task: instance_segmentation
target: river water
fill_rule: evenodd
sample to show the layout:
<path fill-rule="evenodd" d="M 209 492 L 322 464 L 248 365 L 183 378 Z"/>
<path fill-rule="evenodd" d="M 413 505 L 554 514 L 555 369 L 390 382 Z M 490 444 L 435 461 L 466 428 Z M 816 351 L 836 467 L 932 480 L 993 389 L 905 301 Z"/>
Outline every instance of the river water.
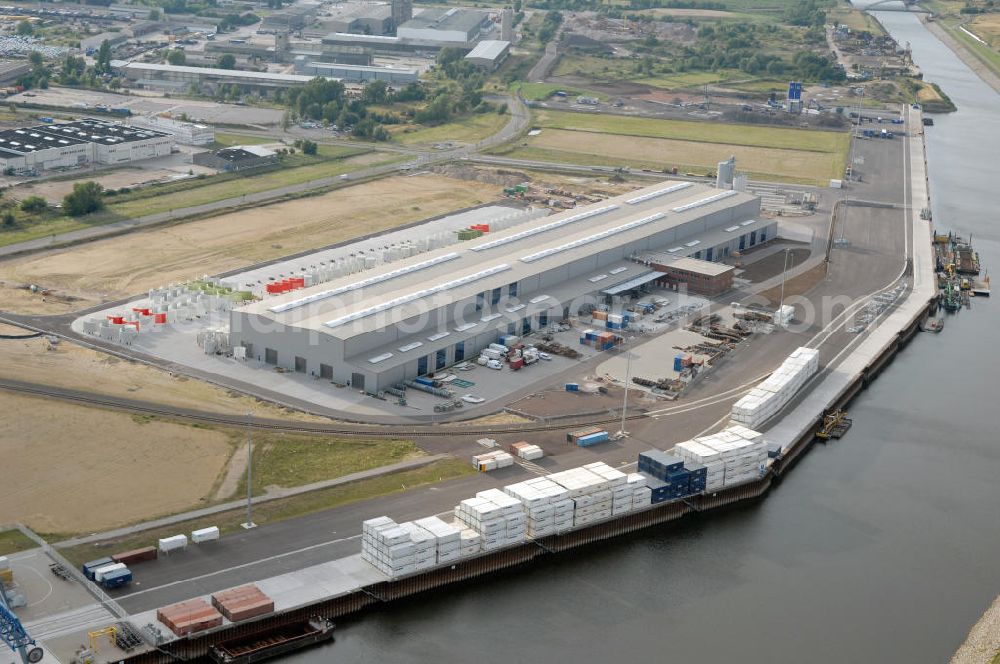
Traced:
<path fill-rule="evenodd" d="M 553 661 L 582 663 L 639 660 L 658 662 L 880 663 L 937 664 L 945 663 L 1000 588 L 1000 447 L 994 412 L 1000 303 L 977 302 L 974 309 L 949 318 L 941 335 L 920 334 L 850 409 L 855 425 L 848 437 L 827 447 L 816 446 L 765 501 L 706 518 L 696 519 L 560 556 L 525 569 L 398 604 L 340 625 L 336 643 L 291 657 L 297 664 L 463 662 L 480 664 Z M 986 265 L 1000 265 L 997 219 L 1000 200 L 996 165 L 1000 155 L 1000 98 L 910 14 L 885 12 L 878 16 L 900 43 L 910 42 L 915 62 L 958 104 L 959 112 L 937 118 L 928 132 L 932 204 L 937 227 L 972 235 Z"/>

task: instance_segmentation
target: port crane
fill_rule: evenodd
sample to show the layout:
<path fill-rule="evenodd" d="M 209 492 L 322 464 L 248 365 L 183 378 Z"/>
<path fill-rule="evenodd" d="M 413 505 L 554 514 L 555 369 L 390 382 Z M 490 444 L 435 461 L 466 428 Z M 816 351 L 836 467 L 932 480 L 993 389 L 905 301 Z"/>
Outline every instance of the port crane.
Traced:
<path fill-rule="evenodd" d="M 40 661 L 44 655 L 43 651 L 30 636 L 26 631 L 20 621 L 10 608 L 2 584 L 0 584 L 0 637 L 13 651 L 19 654 L 22 664 L 34 664 Z"/>

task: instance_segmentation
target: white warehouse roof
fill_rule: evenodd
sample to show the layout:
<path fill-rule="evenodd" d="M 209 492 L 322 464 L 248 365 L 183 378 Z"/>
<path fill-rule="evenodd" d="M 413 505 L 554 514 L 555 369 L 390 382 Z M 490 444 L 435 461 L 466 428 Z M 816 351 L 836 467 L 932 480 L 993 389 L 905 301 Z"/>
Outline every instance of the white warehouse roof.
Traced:
<path fill-rule="evenodd" d="M 482 238 L 452 245 L 308 288 L 254 302 L 242 308 L 245 313 L 346 339 L 404 320 L 450 302 L 471 297 L 486 290 L 530 277 L 597 253 L 606 248 L 618 247 L 703 218 L 707 214 L 756 200 L 751 194 L 720 191 L 698 183 L 663 183 L 597 203 L 528 222 Z"/>
<path fill-rule="evenodd" d="M 213 76 L 222 78 L 241 79 L 250 79 L 262 82 L 283 83 L 307 83 L 317 76 L 234 70 L 215 68 L 170 65 L 168 64 L 114 61 L 111 63 L 114 68 L 126 71 L 172 72 L 192 74 L 199 76 Z M 340 80 L 327 77 L 330 80 Z"/>
<path fill-rule="evenodd" d="M 482 40 L 465 57 L 471 59 L 482 59 L 490 61 L 494 61 L 501 57 L 511 44 L 509 41 L 491 40 Z"/>

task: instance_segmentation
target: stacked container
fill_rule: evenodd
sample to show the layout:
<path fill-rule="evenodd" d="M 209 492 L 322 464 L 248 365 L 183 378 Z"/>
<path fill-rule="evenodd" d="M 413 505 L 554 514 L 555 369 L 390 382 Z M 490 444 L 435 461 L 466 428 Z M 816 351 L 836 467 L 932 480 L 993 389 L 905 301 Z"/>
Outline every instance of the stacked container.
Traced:
<path fill-rule="evenodd" d="M 460 549 L 462 557 L 466 557 L 475 556 L 482 552 L 482 536 L 474 530 L 465 526 L 463 522 L 456 520 L 452 525 L 457 528 L 460 528 Z"/>
<path fill-rule="evenodd" d="M 612 517 L 612 494 L 609 481 L 597 474 L 585 468 L 580 467 L 547 476 L 551 480 L 568 490 L 569 497 L 575 502 L 574 517 L 574 528 Z"/>
<path fill-rule="evenodd" d="M 534 538 L 568 530 L 572 527 L 575 504 L 569 498 L 567 489 L 547 478 L 541 477 L 504 487 L 505 492 L 521 502 L 525 507 L 527 518 L 527 534 Z"/>
<path fill-rule="evenodd" d="M 651 450 L 640 454 L 638 466 L 640 472 L 648 476 L 648 485 L 651 490 L 651 502 L 655 503 L 682 498 L 695 492 L 691 479 L 692 472 L 686 467 L 685 458 L 668 454 L 659 450 Z"/>
<path fill-rule="evenodd" d="M 542 458 L 544 455 L 544 451 L 539 446 L 523 441 L 511 444 L 511 450 L 520 458 L 527 460 L 534 460 Z"/>
<path fill-rule="evenodd" d="M 693 440 L 680 443 L 674 447 L 674 452 L 685 460 L 685 463 L 696 464 L 705 467 L 705 490 L 712 491 L 723 487 L 725 483 L 725 465 L 721 453 L 714 448 Z"/>
<path fill-rule="evenodd" d="M 430 533 L 436 540 L 437 564 L 444 564 L 452 562 L 462 557 L 461 529 L 445 522 L 436 516 L 432 516 L 414 521 L 415 525 Z"/>
<path fill-rule="evenodd" d="M 773 416 L 785 406 L 810 377 L 818 371 L 818 350 L 801 347 L 795 351 L 764 381 L 735 403 L 732 408 L 731 415 L 732 421 L 746 426 L 752 429 L 757 427 Z"/>
<path fill-rule="evenodd" d="M 501 468 L 508 467 L 514 464 L 512 455 L 506 452 L 500 451 L 494 451 L 472 456 L 472 465 L 481 472 L 487 472 Z"/>
<path fill-rule="evenodd" d="M 182 637 L 192 633 L 220 626 L 223 619 L 222 615 L 204 600 L 200 599 L 195 599 L 162 608 L 157 610 L 157 620 L 165 625 L 178 636 Z"/>
<path fill-rule="evenodd" d="M 632 493 L 632 510 L 636 510 L 645 508 L 651 505 L 652 491 L 647 485 L 645 476 L 639 473 L 632 473 L 627 475 L 626 484 Z"/>
<path fill-rule="evenodd" d="M 398 524 L 384 516 L 362 522 L 362 558 L 374 566 L 384 574 L 392 578 L 408 575 L 433 566 L 436 562 L 436 539 L 424 529 L 415 526 L 411 523 Z"/>
<path fill-rule="evenodd" d="M 211 597 L 212 605 L 233 623 L 274 612 L 274 601 L 266 595 L 256 586 L 252 584 L 214 593 Z"/>
<path fill-rule="evenodd" d="M 527 517 L 524 505 L 517 499 L 498 489 L 491 489 L 477 493 L 475 498 L 464 500 L 456 509 L 456 517 L 481 535 L 483 550 L 490 551 L 524 541 L 527 529 Z"/>
<path fill-rule="evenodd" d="M 766 468 L 767 456 L 767 445 L 760 434 L 750 431 L 756 440 L 747 440 L 730 428 L 716 434 L 695 439 L 698 442 L 714 449 L 720 453 L 725 469 L 724 487 L 749 481 L 760 477 Z"/>
<path fill-rule="evenodd" d="M 607 480 L 612 496 L 612 516 L 616 516 L 632 510 L 632 490 L 627 484 L 627 474 L 608 466 L 605 462 L 595 462 L 584 466 L 584 468 Z"/>

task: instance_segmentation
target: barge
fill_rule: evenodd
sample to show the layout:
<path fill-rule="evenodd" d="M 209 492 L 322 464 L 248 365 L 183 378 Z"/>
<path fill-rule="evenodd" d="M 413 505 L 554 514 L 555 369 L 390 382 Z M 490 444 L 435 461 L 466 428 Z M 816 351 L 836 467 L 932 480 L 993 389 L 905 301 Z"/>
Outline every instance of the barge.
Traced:
<path fill-rule="evenodd" d="M 288 654 L 333 639 L 334 623 L 328 619 L 320 617 L 314 617 L 309 620 L 284 626 L 280 628 L 215 644 L 209 650 L 210 658 L 218 664 L 252 664 Z"/>

